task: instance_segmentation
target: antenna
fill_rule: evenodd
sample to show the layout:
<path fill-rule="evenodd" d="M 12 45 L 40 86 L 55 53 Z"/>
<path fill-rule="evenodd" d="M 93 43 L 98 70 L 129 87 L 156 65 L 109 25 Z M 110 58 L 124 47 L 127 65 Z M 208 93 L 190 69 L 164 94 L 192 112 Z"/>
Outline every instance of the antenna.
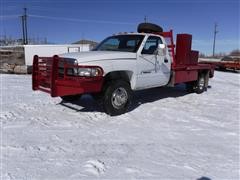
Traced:
<path fill-rule="evenodd" d="M 220 31 L 217 31 L 217 26 L 218 26 L 216 22 L 214 25 L 214 34 L 213 47 L 213 58 L 215 55 L 215 50 L 216 38 L 216 34 Z"/>
<path fill-rule="evenodd" d="M 147 23 L 147 16 L 145 14 L 144 18 L 144 22 Z"/>

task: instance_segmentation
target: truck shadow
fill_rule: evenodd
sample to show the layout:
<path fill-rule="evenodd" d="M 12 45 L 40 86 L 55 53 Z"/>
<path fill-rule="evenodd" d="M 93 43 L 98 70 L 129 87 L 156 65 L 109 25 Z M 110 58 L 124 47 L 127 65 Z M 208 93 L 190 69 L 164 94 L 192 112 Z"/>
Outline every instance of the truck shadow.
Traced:
<path fill-rule="evenodd" d="M 202 177 L 195 180 L 212 180 L 209 178 L 204 176 Z"/>
<path fill-rule="evenodd" d="M 182 84 L 175 87 L 165 87 L 153 88 L 151 89 L 138 91 L 134 93 L 134 97 L 132 105 L 129 111 L 131 111 L 135 109 L 143 104 L 152 102 L 167 98 L 174 98 L 184 96 L 191 93 L 186 91 L 185 85 Z"/>
<path fill-rule="evenodd" d="M 184 96 L 190 93 L 186 92 L 185 85 L 179 85 L 173 88 L 171 87 L 163 87 L 155 88 L 144 90 L 142 90 L 134 92 L 133 102 L 132 103 L 131 107 L 128 112 L 132 111 L 143 104 L 156 101 L 167 98 L 174 98 Z M 70 109 L 74 110 L 78 112 L 104 112 L 103 108 L 94 100 L 91 95 L 84 95 L 81 97 L 82 98 L 72 102 L 67 102 L 63 101 L 58 104 L 61 105 Z"/>
<path fill-rule="evenodd" d="M 63 100 L 58 104 L 73 110 L 74 110 L 78 112 L 104 112 L 104 111 L 94 99 L 92 96 L 87 94 L 88 95 L 83 95 L 81 98 L 71 102 L 68 102 Z"/>
<path fill-rule="evenodd" d="M 240 70 L 228 69 L 214 69 L 217 71 L 221 72 L 234 73 L 240 73 Z"/>

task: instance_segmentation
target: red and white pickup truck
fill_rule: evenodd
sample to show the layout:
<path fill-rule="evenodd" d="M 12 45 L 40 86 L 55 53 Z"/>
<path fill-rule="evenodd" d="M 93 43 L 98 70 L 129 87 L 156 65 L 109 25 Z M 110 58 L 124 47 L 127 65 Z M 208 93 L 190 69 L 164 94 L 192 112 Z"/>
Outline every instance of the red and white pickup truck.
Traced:
<path fill-rule="evenodd" d="M 188 90 L 198 93 L 202 93 L 207 89 L 209 78 L 212 78 L 214 74 L 214 66 L 203 63 L 198 63 L 198 51 L 191 50 L 192 35 L 188 34 L 177 34 L 176 47 L 174 43 L 172 29 L 168 32 L 163 32 L 160 26 L 149 23 L 141 23 L 138 28 L 138 33 L 125 33 L 111 36 L 102 41 L 95 49 L 89 52 L 70 53 L 48 57 L 42 57 L 34 56 L 33 64 L 32 85 L 33 90 L 40 90 L 48 93 L 53 97 L 60 97 L 65 101 L 70 101 L 75 100 L 83 94 L 91 94 L 102 102 L 105 112 L 111 115 L 117 115 L 125 113 L 128 109 L 131 103 L 132 95 L 133 91 L 163 86 L 174 86 L 180 83 L 185 83 Z"/>

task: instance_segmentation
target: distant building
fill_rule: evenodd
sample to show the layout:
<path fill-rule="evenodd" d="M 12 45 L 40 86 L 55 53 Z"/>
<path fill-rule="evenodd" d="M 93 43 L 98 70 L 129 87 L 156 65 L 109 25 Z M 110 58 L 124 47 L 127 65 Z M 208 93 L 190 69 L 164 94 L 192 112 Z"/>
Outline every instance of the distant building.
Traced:
<path fill-rule="evenodd" d="M 44 57 L 50 57 L 54 55 L 65 54 L 63 53 L 79 52 L 90 51 L 90 45 L 88 44 L 71 44 L 55 45 L 51 45 L 47 44 L 49 45 L 23 45 L 24 49 L 25 61 L 25 65 L 32 65 L 33 57 L 35 55 L 41 56 Z"/>
<path fill-rule="evenodd" d="M 0 57 L 1 57 L 0 61 L 1 65 L 2 63 L 15 64 L 20 65 L 18 64 L 31 66 L 33 61 L 33 56 L 36 55 L 44 57 L 50 57 L 54 55 L 56 55 L 73 52 L 78 52 L 89 51 L 91 46 L 90 44 L 69 44 L 57 45 L 53 45 L 47 44 L 49 45 L 28 45 L 8 46 L 1 46 L 0 49 Z"/>
<path fill-rule="evenodd" d="M 2 64 L 4 63 L 22 65 L 32 66 L 33 56 L 36 55 L 44 57 L 50 57 L 54 55 L 57 55 L 65 53 L 89 51 L 95 47 L 98 43 L 90 40 L 86 40 L 84 39 L 71 44 L 64 44 L 60 45 L 56 44 L 52 44 L 24 45 L 19 45 L 20 41 L 9 41 L 9 44 L 4 46 L 0 46 L 0 59 L 1 57 L 0 63 Z M 0 41 L 3 44 L 7 42 L 5 41 L 4 42 Z M 12 45 L 10 47 L 10 44 L 14 44 Z"/>
<path fill-rule="evenodd" d="M 94 41 L 90 40 L 82 39 L 82 40 L 72 43 L 74 44 L 87 45 L 88 45 L 90 50 L 96 47 L 98 43 Z"/>

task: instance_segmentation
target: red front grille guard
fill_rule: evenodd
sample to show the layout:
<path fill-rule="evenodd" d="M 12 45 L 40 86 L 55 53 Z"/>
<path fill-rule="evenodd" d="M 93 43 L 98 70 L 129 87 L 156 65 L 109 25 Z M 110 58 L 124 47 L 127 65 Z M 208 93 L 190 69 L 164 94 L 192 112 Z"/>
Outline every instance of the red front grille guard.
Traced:
<path fill-rule="evenodd" d="M 74 65 L 69 63 L 63 58 L 61 58 L 56 55 L 52 57 L 39 57 L 35 54 L 33 61 L 32 85 L 32 90 L 40 90 L 44 92 L 49 93 L 52 97 L 72 95 L 88 93 L 100 92 L 102 87 L 103 81 L 103 71 L 101 67 L 95 66 L 84 66 Z M 101 69 L 102 73 L 98 76 L 90 77 L 85 77 L 74 75 L 73 69 L 82 68 L 96 68 L 96 67 Z M 59 66 L 60 62 L 64 66 L 62 67 Z M 72 75 L 67 72 L 72 70 Z M 63 68 L 61 72 L 60 71 L 61 68 Z"/>

